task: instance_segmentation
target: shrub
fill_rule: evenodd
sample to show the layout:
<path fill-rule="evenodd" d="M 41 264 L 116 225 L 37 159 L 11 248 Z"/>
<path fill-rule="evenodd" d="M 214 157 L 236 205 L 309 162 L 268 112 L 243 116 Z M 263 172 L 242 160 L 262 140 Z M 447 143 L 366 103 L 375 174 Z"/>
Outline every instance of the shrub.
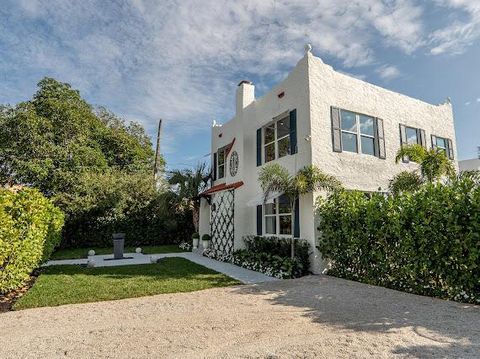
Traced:
<path fill-rule="evenodd" d="M 194 232 L 191 237 L 193 239 L 198 239 L 200 238 L 200 234 L 198 232 Z"/>
<path fill-rule="evenodd" d="M 354 191 L 350 192 L 345 191 L 333 194 L 321 202 L 319 208 L 321 237 L 319 247 L 324 258 L 330 260 L 331 266 L 328 273 L 336 276 L 414 293 L 419 294 L 480 304 L 480 198 L 480 187 L 470 178 L 461 178 L 447 184 L 423 184 L 417 192 L 385 197 L 377 193 L 368 198 L 363 193 Z"/>
<path fill-rule="evenodd" d="M 61 239 L 61 229 L 63 225 L 63 213 L 39 192 L 33 189 L 22 189 L 16 192 L 5 189 L 0 189 L 0 294 L 19 287 L 29 278 L 29 274 L 43 261 L 47 260 Z"/>
<path fill-rule="evenodd" d="M 223 261 L 231 262 L 245 268 L 261 272 L 265 274 L 279 278 L 296 278 L 308 274 L 310 265 L 309 256 L 309 248 L 308 243 L 304 240 L 295 240 L 295 257 L 291 259 L 291 244 L 290 240 L 276 237 L 244 236 L 245 249 L 235 251 L 230 256 L 215 252 L 212 248 L 204 251 L 204 255 L 208 257 Z"/>
<path fill-rule="evenodd" d="M 205 234 L 202 236 L 202 240 L 205 241 L 209 241 L 211 240 L 211 236 L 209 234 Z"/>

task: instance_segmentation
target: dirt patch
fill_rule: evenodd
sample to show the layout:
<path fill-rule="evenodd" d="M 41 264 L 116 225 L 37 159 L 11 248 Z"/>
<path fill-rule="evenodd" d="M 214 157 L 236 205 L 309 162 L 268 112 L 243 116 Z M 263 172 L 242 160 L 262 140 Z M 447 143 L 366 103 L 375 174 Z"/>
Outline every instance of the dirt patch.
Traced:
<path fill-rule="evenodd" d="M 2 295 L 0 293 L 0 313 L 7 312 L 11 310 L 16 301 L 20 299 L 34 284 L 40 274 L 41 270 L 36 270 L 31 274 L 29 278 L 24 285 L 17 289 Z"/>

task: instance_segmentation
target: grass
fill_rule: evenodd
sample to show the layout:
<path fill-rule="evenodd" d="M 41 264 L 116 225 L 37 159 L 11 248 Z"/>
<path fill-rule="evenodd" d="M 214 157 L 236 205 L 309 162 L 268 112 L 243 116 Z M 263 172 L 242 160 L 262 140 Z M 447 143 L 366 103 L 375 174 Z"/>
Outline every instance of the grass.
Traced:
<path fill-rule="evenodd" d="M 89 250 L 94 249 L 96 254 L 113 254 L 113 246 L 109 248 L 91 247 L 85 248 L 61 249 L 52 254 L 50 260 L 70 259 L 74 259 L 87 258 L 87 254 Z M 176 245 L 160 245 L 158 246 L 148 246 L 142 247 L 143 253 L 147 254 L 166 253 L 174 253 L 185 252 Z M 134 253 L 136 247 L 125 247 L 125 253 Z"/>
<path fill-rule="evenodd" d="M 166 258 L 157 263 L 153 264 L 90 268 L 71 265 L 52 266 L 46 267 L 31 289 L 13 305 L 13 310 L 19 310 L 29 308 L 111 300 L 145 296 L 167 293 L 187 292 L 211 288 L 228 286 L 240 284 L 240 282 L 227 276 L 182 258 Z"/>

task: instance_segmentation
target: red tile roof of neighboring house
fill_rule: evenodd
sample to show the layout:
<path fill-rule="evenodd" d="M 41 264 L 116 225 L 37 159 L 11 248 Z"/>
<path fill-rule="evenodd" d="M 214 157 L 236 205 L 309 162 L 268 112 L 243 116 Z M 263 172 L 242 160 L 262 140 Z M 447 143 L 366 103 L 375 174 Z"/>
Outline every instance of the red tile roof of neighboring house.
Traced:
<path fill-rule="evenodd" d="M 228 185 L 224 183 L 213 186 L 209 189 L 199 194 L 199 196 L 207 196 L 220 191 L 231 189 L 235 189 L 240 187 L 245 183 L 242 181 L 238 181 L 240 182 L 235 182 Z"/>

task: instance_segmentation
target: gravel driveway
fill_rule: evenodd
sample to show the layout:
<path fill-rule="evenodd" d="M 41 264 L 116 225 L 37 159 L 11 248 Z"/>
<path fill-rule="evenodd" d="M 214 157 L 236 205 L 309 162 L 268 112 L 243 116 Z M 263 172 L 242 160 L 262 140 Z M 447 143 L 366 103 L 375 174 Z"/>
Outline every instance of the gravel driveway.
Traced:
<path fill-rule="evenodd" d="M 480 306 L 466 305 L 407 294 L 325 276 L 309 276 L 301 279 L 215 289 L 189 293 L 165 295 L 115 301 L 64 306 L 55 308 L 43 308 L 0 314 L 0 358 L 55 357 L 91 358 L 96 357 L 122 358 L 165 357 L 199 358 L 206 357 L 303 357 L 341 358 L 346 357 L 379 357 L 478 358 L 480 354 Z"/>

